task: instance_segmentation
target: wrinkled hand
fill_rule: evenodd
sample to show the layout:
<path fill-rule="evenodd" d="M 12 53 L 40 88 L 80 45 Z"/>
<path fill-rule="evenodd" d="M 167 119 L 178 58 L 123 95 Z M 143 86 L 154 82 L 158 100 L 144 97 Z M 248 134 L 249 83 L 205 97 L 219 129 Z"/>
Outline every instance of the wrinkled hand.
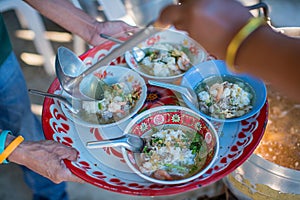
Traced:
<path fill-rule="evenodd" d="M 74 148 L 68 147 L 64 145 L 57 142 L 48 140 L 43 140 L 45 141 L 31 142 L 25 141 L 19 145 L 16 150 L 7 158 L 12 162 L 23 165 L 32 170 L 49 179 L 55 183 L 59 183 L 65 181 L 79 182 L 84 183 L 84 181 L 71 173 L 66 167 L 63 161 L 65 159 L 72 161 L 76 161 L 78 153 Z"/>
<path fill-rule="evenodd" d="M 239 2 L 232 0 L 184 0 L 181 5 L 172 5 L 165 8 L 161 13 L 159 19 L 160 23 L 167 24 L 173 24 L 177 29 L 187 31 L 189 35 L 202 45 L 208 52 L 212 53 L 221 59 L 225 58 L 226 49 L 229 43 L 234 36 L 247 22 L 252 15 L 246 7 L 245 7 Z"/>

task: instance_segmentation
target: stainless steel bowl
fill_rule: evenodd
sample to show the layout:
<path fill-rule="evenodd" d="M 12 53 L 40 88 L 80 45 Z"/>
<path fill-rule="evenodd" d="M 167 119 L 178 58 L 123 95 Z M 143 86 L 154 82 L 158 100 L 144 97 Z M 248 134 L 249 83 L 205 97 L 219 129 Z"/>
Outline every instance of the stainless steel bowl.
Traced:
<path fill-rule="evenodd" d="M 253 154 L 250 158 L 233 172 L 227 176 L 223 180 L 226 185 L 235 196 L 239 199 L 255 199 L 259 200 L 264 199 L 300 199 L 300 171 L 294 170 L 284 167 L 278 165 L 268 161 L 262 158 L 255 154 Z"/>

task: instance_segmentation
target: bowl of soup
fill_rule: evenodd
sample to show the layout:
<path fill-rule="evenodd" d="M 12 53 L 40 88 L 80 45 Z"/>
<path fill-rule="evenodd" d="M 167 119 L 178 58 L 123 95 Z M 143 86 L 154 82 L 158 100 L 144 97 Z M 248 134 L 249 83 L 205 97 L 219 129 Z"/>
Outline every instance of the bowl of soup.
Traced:
<path fill-rule="evenodd" d="M 145 142 L 143 150 L 139 153 L 134 153 L 122 148 L 123 157 L 130 168 L 139 176 L 149 181 L 160 184 L 181 184 L 195 179 L 199 177 L 211 168 L 217 157 L 219 149 L 219 140 L 216 130 L 210 122 L 195 112 L 188 108 L 177 106 L 161 106 L 144 111 L 133 119 L 128 125 L 125 130 L 125 134 L 128 133 L 137 135 L 143 138 Z"/>
<path fill-rule="evenodd" d="M 94 85 L 90 84 L 95 80 L 101 80 L 105 83 L 104 88 L 104 96 L 103 100 L 87 101 L 82 102 L 78 113 L 73 113 L 66 107 L 62 106 L 63 111 L 66 115 L 66 116 L 77 124 L 89 127 L 97 127 L 106 128 L 122 126 L 122 127 L 127 125 L 129 120 L 136 114 L 143 105 L 146 99 L 147 93 L 147 88 L 143 78 L 136 72 L 124 66 L 105 66 L 100 68 L 92 74 L 84 78 L 81 84 L 86 87 L 89 87 L 90 96 L 96 96 L 92 93 L 97 93 L 97 87 L 91 88 Z"/>
<path fill-rule="evenodd" d="M 194 65 L 203 62 L 207 59 L 207 54 L 204 48 L 199 44 L 191 38 L 186 35 L 185 33 L 169 29 L 158 33 L 136 46 L 146 54 L 140 62 L 135 59 L 133 51 L 129 51 L 125 53 L 125 59 L 130 68 L 136 71 L 146 79 L 156 80 L 170 82 L 176 81 L 184 75 L 184 73 Z"/>
<path fill-rule="evenodd" d="M 199 109 L 191 103 L 183 96 L 183 99 L 186 105 L 209 120 L 225 122 L 237 122 L 248 118 L 258 113 L 265 103 L 267 96 L 267 90 L 264 82 L 261 80 L 248 74 L 237 74 L 230 71 L 223 60 L 212 60 L 201 63 L 195 66 L 186 72 L 181 82 L 182 86 L 190 88 L 196 93 L 199 104 Z"/>

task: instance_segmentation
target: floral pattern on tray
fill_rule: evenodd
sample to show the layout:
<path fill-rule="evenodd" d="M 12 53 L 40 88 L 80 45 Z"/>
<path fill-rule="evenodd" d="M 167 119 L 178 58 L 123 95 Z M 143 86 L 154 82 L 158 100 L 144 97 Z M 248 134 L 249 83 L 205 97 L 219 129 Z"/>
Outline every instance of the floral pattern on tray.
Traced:
<path fill-rule="evenodd" d="M 267 121 L 268 115 L 268 103 L 266 102 L 264 106 L 257 115 L 241 122 L 226 124 L 215 124 L 220 135 L 220 145 L 219 156 L 212 168 L 207 171 L 204 175 L 194 181 L 179 185 L 174 185 L 170 186 L 154 184 L 143 179 L 132 172 L 126 164 L 122 156 L 121 149 L 117 148 L 89 149 L 85 148 L 85 142 L 92 140 L 98 140 L 105 139 L 106 135 L 102 133 L 101 128 L 86 127 L 75 124 L 65 116 L 61 109 L 59 102 L 53 99 L 45 98 L 43 109 L 42 120 L 45 137 L 48 139 L 57 141 L 63 144 L 76 148 L 79 152 L 79 160 L 75 162 L 65 161 L 67 167 L 75 174 L 89 183 L 101 188 L 114 192 L 132 195 L 150 196 L 171 195 L 196 189 L 219 180 L 230 173 L 245 161 L 253 152 L 259 143 L 263 135 Z M 159 88 L 152 86 L 148 86 L 148 94 L 146 102 L 140 112 L 149 108 L 167 104 L 178 105 L 179 102 L 175 94 L 168 90 Z M 114 47 L 113 43 L 109 43 L 93 49 L 80 57 L 85 63 L 94 62 L 104 56 Z M 56 78 L 49 88 L 48 92 L 55 93 L 59 93 L 61 89 L 58 81 Z M 125 64 L 124 57 L 118 57 L 112 64 L 118 65 Z"/>

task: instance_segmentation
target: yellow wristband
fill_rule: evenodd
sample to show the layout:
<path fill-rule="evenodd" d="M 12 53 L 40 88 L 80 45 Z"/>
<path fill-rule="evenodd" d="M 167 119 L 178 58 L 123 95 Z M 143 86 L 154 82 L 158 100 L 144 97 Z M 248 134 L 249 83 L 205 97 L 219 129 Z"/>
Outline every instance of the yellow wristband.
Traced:
<path fill-rule="evenodd" d="M 266 23 L 265 19 L 263 18 L 251 18 L 248 22 L 234 37 L 228 46 L 226 54 L 226 63 L 228 67 L 231 71 L 237 72 L 237 71 L 234 66 L 236 55 L 239 48 L 243 41 L 254 31 L 262 25 Z"/>
<path fill-rule="evenodd" d="M 0 164 L 3 163 L 3 162 L 16 148 L 19 144 L 23 142 L 24 138 L 21 136 L 19 136 L 13 140 L 5 149 L 0 155 Z"/>

